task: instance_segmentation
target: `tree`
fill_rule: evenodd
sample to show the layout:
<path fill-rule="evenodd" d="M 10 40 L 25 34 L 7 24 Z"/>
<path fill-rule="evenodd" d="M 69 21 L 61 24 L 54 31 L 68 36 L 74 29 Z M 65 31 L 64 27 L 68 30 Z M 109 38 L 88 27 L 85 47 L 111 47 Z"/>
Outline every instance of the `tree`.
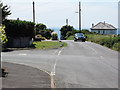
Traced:
<path fill-rule="evenodd" d="M 41 23 L 39 24 L 37 24 L 36 27 L 36 34 L 38 34 L 40 30 L 44 30 L 48 27 L 47 26 Z"/>
<path fill-rule="evenodd" d="M 58 34 L 56 33 L 52 33 L 52 40 L 58 40 Z"/>
<path fill-rule="evenodd" d="M 39 34 L 43 36 L 41 37 L 46 37 L 44 38 L 49 39 L 53 36 L 50 34 L 54 31 L 50 29 L 44 29 L 46 30 L 41 30 L 40 29 Z"/>
<path fill-rule="evenodd" d="M 61 39 L 66 39 L 67 34 L 68 32 L 71 33 L 69 32 L 73 33 L 74 31 L 74 30 L 73 26 L 67 25 L 63 26 L 62 26 L 61 30 L 60 28 L 61 34 Z"/>
<path fill-rule="evenodd" d="M 85 34 L 91 34 L 91 32 L 89 30 L 85 29 L 84 28 L 81 32 Z"/>
<path fill-rule="evenodd" d="M 0 8 L 2 11 L 2 21 L 4 21 L 8 15 L 11 15 L 11 10 L 8 9 L 11 8 L 7 6 L 9 5 L 5 5 L 5 7 L 1 1 L 0 2 Z"/>

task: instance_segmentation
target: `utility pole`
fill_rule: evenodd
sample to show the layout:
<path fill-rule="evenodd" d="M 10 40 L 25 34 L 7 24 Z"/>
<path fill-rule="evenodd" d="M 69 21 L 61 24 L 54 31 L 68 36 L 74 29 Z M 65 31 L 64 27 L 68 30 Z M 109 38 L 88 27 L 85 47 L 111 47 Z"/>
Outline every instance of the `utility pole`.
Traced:
<path fill-rule="evenodd" d="M 68 19 L 66 19 L 66 24 L 68 27 Z"/>
<path fill-rule="evenodd" d="M 81 2 L 79 2 L 79 30 L 81 33 Z"/>
<path fill-rule="evenodd" d="M 33 21 L 35 24 L 35 4 L 33 0 Z"/>

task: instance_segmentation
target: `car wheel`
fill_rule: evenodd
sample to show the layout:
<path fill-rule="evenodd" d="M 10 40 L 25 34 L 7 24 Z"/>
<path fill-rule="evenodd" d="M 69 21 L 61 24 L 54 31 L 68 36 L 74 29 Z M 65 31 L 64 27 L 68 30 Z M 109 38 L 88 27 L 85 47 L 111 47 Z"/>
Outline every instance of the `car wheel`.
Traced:
<path fill-rule="evenodd" d="M 85 42 L 85 40 L 82 40 L 82 42 Z"/>
<path fill-rule="evenodd" d="M 73 40 L 76 42 L 78 40 Z"/>

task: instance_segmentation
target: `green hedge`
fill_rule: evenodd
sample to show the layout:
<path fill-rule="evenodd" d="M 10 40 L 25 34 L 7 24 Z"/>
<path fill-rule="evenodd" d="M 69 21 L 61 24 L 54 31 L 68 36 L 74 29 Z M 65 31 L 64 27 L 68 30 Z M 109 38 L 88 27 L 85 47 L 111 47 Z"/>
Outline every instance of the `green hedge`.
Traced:
<path fill-rule="evenodd" d="M 106 35 L 92 34 L 87 34 L 87 38 L 88 36 L 87 40 L 93 42 L 94 42 L 107 47 L 115 50 L 120 51 L 119 47 L 120 49 L 120 37 L 118 36 Z"/>
<path fill-rule="evenodd" d="M 14 20 L 6 20 L 2 23 L 5 25 L 5 30 L 7 37 L 34 37 L 35 32 L 34 31 L 34 27 L 35 23 L 26 21 Z"/>

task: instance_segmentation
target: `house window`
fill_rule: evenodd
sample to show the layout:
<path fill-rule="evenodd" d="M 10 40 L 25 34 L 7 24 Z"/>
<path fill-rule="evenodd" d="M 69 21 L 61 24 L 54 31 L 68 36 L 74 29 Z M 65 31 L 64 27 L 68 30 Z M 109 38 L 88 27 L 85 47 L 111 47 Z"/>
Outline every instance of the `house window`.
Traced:
<path fill-rule="evenodd" d="M 100 31 L 98 29 L 98 34 L 100 34 Z"/>
<path fill-rule="evenodd" d="M 105 31 L 103 29 L 103 34 L 105 34 Z"/>

